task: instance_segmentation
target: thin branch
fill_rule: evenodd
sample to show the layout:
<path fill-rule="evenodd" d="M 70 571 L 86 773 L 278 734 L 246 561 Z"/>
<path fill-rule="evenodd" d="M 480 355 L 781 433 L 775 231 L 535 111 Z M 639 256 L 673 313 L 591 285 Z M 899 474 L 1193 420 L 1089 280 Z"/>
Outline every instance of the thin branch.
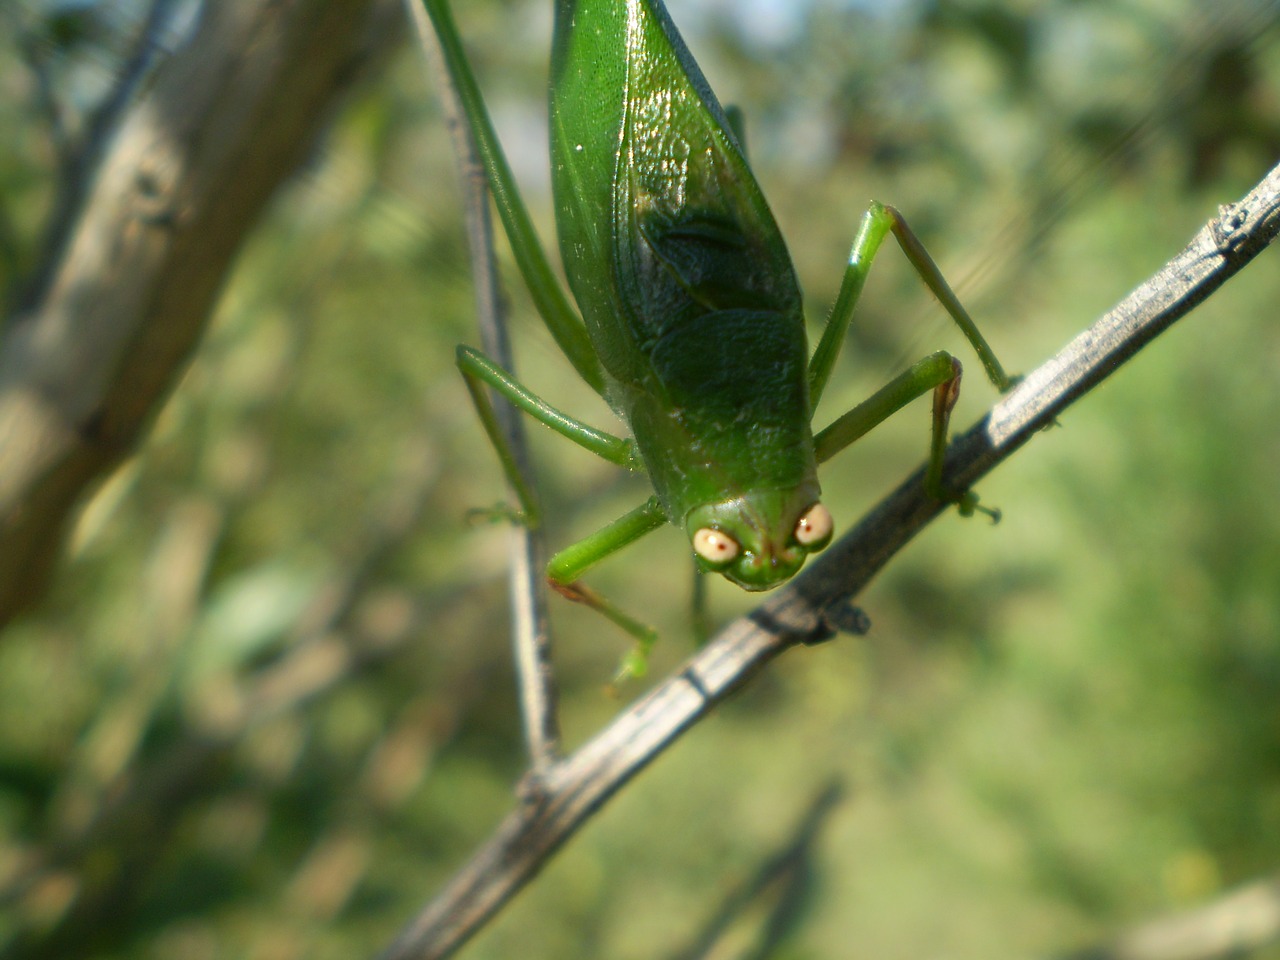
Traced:
<path fill-rule="evenodd" d="M 551 767 L 558 758 L 560 737 L 556 708 L 557 691 L 552 663 L 544 581 L 546 562 L 543 537 L 539 531 L 521 525 L 512 534 L 509 590 L 512 604 L 512 640 L 526 743 L 535 777 Z M 421 0 L 405 0 L 405 5 L 428 57 L 447 117 L 464 192 L 465 213 L 476 298 L 477 321 L 484 351 L 511 373 L 515 370 L 494 253 L 494 240 L 487 179 L 459 97 L 446 68 Z M 529 456 L 522 418 L 505 398 L 493 395 L 494 408 L 526 490 L 538 490 Z"/>
<path fill-rule="evenodd" d="M 383 960 L 433 960 L 451 955 L 544 865 L 548 858 L 616 792 L 725 697 L 789 647 L 830 637 L 833 632 L 828 611 L 842 609 L 897 552 L 945 508 L 924 493 L 922 467 L 797 577 L 751 613 L 729 625 L 678 670 L 621 714 L 612 724 L 521 794 L 521 802 L 457 876 L 413 918 L 383 955 Z M 1223 208 L 1173 260 L 998 403 L 985 418 L 955 441 L 947 456 L 948 484 L 963 489 L 984 476 L 1161 332 L 1211 294 L 1269 244 L 1280 230 L 1280 165 L 1240 202 Z"/>

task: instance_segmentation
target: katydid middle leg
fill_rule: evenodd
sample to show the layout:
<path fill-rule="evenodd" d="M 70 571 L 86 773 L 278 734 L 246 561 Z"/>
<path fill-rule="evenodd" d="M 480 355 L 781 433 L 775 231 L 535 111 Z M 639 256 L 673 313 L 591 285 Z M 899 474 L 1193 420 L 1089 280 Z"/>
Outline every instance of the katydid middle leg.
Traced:
<path fill-rule="evenodd" d="M 519 409 L 568 439 L 612 463 L 637 471 L 642 469 L 632 441 L 606 433 L 565 414 L 527 389 L 497 364 L 474 349 L 460 345 L 456 360 L 481 420 L 521 505 L 520 521 L 535 527 L 540 521 L 536 499 L 520 476 L 511 448 L 499 426 L 486 384 Z M 628 614 L 579 580 L 587 569 L 665 523 L 667 519 L 656 497 L 650 497 L 646 502 L 600 530 L 561 550 L 548 562 L 547 581 L 559 594 L 595 609 L 635 638 L 636 646 L 623 662 L 618 678 L 644 673 L 648 652 L 657 638 L 654 630 Z"/>
<path fill-rule="evenodd" d="M 971 492 L 956 493 L 943 485 L 942 474 L 951 412 L 958 397 L 962 371 L 958 360 L 944 350 L 923 359 L 815 435 L 814 442 L 816 459 L 820 464 L 831 458 L 912 401 L 928 392 L 933 391 L 932 424 L 930 450 L 925 479 L 925 490 L 935 499 L 956 504 L 963 516 L 979 510 L 997 521 L 999 512 L 978 506 L 977 496 Z"/>
<path fill-rule="evenodd" d="M 484 388 L 486 384 L 516 407 L 563 436 L 609 462 L 634 470 L 642 470 L 632 441 L 598 430 L 562 412 L 527 389 L 505 370 L 480 352 L 461 344 L 457 349 L 457 363 L 487 435 L 497 452 L 505 472 L 520 502 L 522 514 L 518 519 L 532 527 L 539 523 L 538 509 L 532 491 L 528 489 L 516 467 L 513 453 L 500 427 L 491 401 Z"/>
<path fill-rule="evenodd" d="M 463 103 L 465 117 L 486 172 L 489 187 L 518 266 L 542 320 L 586 383 L 598 393 L 604 394 L 604 375 L 583 326 L 549 265 L 502 150 L 464 52 L 446 0 L 425 0 L 425 6 L 439 37 L 445 65 Z M 497 422 L 486 384 L 517 407 L 564 436 L 609 461 L 636 471 L 641 469 L 633 442 L 598 431 L 555 409 L 518 383 L 511 375 L 478 352 L 460 346 L 457 360 L 484 426 L 519 499 L 524 523 L 538 523 L 536 498 L 519 477 L 511 451 Z M 594 607 L 637 639 L 637 647 L 623 671 L 642 672 L 644 654 L 653 641 L 653 631 L 624 613 L 577 580 L 579 573 L 666 521 L 653 498 L 604 529 L 557 554 L 548 565 L 548 580 L 561 594 Z"/>
<path fill-rule="evenodd" d="M 892 234 L 915 270 L 959 327 L 976 352 L 990 381 L 1003 393 L 1017 382 L 1009 376 L 915 233 L 896 209 L 873 201 L 865 215 L 852 247 L 842 284 L 826 328 L 808 365 L 811 408 L 815 408 L 826 386 L 874 258 L 886 236 Z M 934 391 L 933 422 L 926 487 L 932 497 L 957 503 L 965 516 L 979 508 L 996 518 L 997 513 L 976 507 L 977 497 L 969 492 L 957 494 L 944 489 L 941 476 L 951 410 L 957 401 L 961 375 L 960 362 L 944 351 L 925 358 L 814 437 L 818 462 L 828 459 L 915 398 Z"/>

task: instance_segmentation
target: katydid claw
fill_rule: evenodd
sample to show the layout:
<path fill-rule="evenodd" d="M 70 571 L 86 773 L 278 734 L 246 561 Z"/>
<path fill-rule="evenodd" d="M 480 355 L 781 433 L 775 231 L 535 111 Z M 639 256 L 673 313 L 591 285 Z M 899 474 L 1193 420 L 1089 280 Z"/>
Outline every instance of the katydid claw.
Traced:
<path fill-rule="evenodd" d="M 648 673 L 648 660 L 651 650 L 657 639 L 656 631 L 649 630 L 649 636 L 637 640 L 636 644 L 624 657 L 606 689 L 611 696 L 619 696 L 621 684 L 633 679 L 641 679 Z"/>

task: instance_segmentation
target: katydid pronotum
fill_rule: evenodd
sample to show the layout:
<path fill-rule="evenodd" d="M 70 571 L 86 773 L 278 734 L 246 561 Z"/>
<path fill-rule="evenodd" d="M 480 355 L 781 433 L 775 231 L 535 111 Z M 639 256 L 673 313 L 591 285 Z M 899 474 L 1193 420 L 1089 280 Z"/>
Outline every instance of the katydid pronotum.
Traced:
<path fill-rule="evenodd" d="M 813 433 L 810 418 L 827 383 L 875 253 L 890 233 L 977 352 L 989 379 L 1002 392 L 1013 383 L 926 251 L 895 208 L 872 202 L 853 243 L 837 299 L 815 351 L 809 356 L 799 287 L 786 246 L 751 170 L 737 134 L 659 0 L 557 0 L 551 66 L 551 158 L 560 250 L 580 320 L 551 270 L 499 144 L 445 0 L 423 0 L 439 38 L 446 66 L 460 96 L 514 257 L 545 324 L 581 377 L 605 399 L 630 430 L 630 439 L 607 434 L 550 406 L 477 350 L 460 346 L 457 363 L 521 504 L 524 523 L 538 524 L 534 498 L 521 481 L 494 414 L 489 388 L 551 429 L 610 462 L 647 475 L 655 493 L 636 509 L 553 556 L 546 572 L 553 588 L 602 612 L 637 640 L 621 673 L 642 674 L 654 633 L 581 582 L 587 569 L 668 521 L 687 532 L 698 569 L 718 573 L 747 590 L 767 590 L 786 581 L 831 540 L 834 520 L 819 498 L 817 467 L 918 396 L 934 392 L 932 438 L 925 483 L 931 495 L 973 513 L 977 496 L 945 488 L 942 475 L 949 417 L 959 389 L 961 364 L 945 351 L 927 356 L 827 427 Z"/>

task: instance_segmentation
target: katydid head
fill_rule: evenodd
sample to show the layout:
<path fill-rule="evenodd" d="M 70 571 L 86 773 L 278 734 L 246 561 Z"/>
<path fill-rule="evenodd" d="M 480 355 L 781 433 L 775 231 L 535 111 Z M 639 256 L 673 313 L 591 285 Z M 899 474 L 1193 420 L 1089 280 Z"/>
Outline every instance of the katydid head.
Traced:
<path fill-rule="evenodd" d="M 733 499 L 696 508 L 686 518 L 686 528 L 700 567 L 704 570 L 719 573 L 746 590 L 761 591 L 780 585 L 798 572 L 808 555 L 826 547 L 832 538 L 833 520 L 827 508 L 812 498 L 812 491 L 763 490 L 747 493 Z"/>

